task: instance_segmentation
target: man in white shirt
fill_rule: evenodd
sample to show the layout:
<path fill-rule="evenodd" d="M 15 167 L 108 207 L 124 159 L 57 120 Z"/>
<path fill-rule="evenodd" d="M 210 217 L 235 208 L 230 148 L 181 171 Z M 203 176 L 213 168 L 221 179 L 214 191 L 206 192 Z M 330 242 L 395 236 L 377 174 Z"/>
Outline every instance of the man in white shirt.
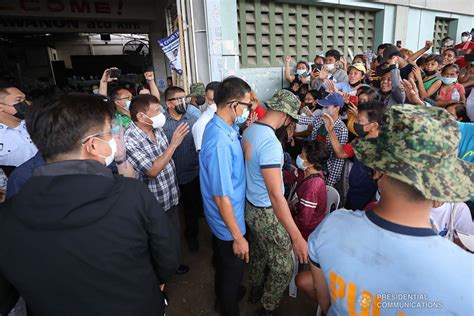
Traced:
<path fill-rule="evenodd" d="M 37 149 L 31 140 L 26 128 L 25 121 L 25 114 L 29 105 L 26 101 L 26 97 L 24 93 L 17 88 L 8 84 L 0 86 L 0 166 L 17 167 L 32 157 L 37 153 Z"/>
<path fill-rule="evenodd" d="M 203 134 L 206 127 L 208 123 L 212 118 L 217 109 L 214 100 L 214 95 L 220 84 L 220 82 L 214 81 L 208 84 L 205 89 L 206 97 L 207 109 L 202 114 L 193 126 L 192 129 L 192 133 L 197 153 L 201 148 Z"/>

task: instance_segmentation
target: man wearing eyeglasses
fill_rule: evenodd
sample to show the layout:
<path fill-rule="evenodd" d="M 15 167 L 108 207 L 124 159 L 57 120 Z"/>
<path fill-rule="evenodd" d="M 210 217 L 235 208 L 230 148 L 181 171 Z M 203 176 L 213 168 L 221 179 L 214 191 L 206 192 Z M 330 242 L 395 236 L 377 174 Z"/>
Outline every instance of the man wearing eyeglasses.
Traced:
<path fill-rule="evenodd" d="M 199 216 L 203 211 L 199 180 L 199 161 L 193 139 L 192 133 L 188 133 L 184 138 L 181 144 L 175 151 L 173 155 L 173 159 L 176 166 L 176 171 L 185 222 L 185 228 L 184 233 L 188 247 L 191 252 L 197 251 L 199 247 L 198 236 L 199 227 L 198 224 Z M 185 123 L 191 130 L 197 119 L 193 116 L 189 114 L 185 111 L 186 98 L 185 92 L 182 88 L 175 86 L 166 88 L 165 95 L 167 110 L 164 114 L 166 118 L 163 130 L 169 142 L 171 142 L 174 132 L 178 129 L 179 125 Z"/>
<path fill-rule="evenodd" d="M 204 204 L 205 216 L 213 234 L 216 303 L 214 309 L 220 309 L 220 315 L 235 316 L 239 315 L 239 308 L 238 304 L 240 283 L 243 275 L 244 263 L 249 261 L 249 248 L 248 243 L 244 236 L 246 232 L 245 223 L 245 169 L 240 137 L 237 124 L 244 123 L 248 116 L 250 103 L 250 86 L 240 78 L 230 77 L 220 83 L 214 97 L 217 107 L 217 112 L 207 125 L 204 132 L 201 149 L 199 154 L 201 190 Z"/>
<path fill-rule="evenodd" d="M 129 110 L 132 98 L 132 94 L 126 89 L 119 89 L 113 93 L 112 92 L 111 98 L 113 102 L 116 111 L 115 115 L 118 120 L 123 128 L 127 128 L 131 121 L 130 114 Z"/>
<path fill-rule="evenodd" d="M 35 169 L 33 175 L 15 196 L 3 204 L 0 222 L 0 276 L 0 314 L 7 315 L 19 293 L 25 300 L 32 315 L 68 315 L 72 313 L 83 315 L 164 315 L 164 300 L 159 285 L 165 283 L 175 272 L 179 264 L 179 237 L 159 203 L 145 185 L 134 179 L 113 175 L 111 170 L 105 167 L 114 159 L 117 146 L 111 127 L 114 114 L 109 105 L 100 97 L 85 95 L 81 96 L 65 96 L 43 106 L 32 106 L 27 126 L 32 138 L 48 164 Z"/>

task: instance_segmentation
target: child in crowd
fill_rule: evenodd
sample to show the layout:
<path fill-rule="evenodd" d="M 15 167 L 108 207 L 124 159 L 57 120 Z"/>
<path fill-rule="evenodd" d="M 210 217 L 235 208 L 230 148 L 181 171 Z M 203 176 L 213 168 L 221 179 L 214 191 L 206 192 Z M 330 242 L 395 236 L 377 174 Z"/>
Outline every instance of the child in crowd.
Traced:
<path fill-rule="evenodd" d="M 464 103 L 466 99 L 465 95 L 465 91 L 464 86 L 456 82 L 458 78 L 459 72 L 459 67 L 455 64 L 450 64 L 443 67 L 441 75 L 442 84 L 437 97 L 436 101 L 436 106 L 446 108 L 449 104 Z"/>
<path fill-rule="evenodd" d="M 437 93 L 440 88 L 442 83 L 438 76 L 438 73 L 441 68 L 443 62 L 443 58 L 439 55 L 435 54 L 430 54 L 426 59 L 423 69 L 424 74 L 422 74 L 420 67 L 414 67 L 414 68 L 411 74 L 410 72 L 409 79 L 414 79 L 417 83 L 418 90 L 421 98 L 431 98 L 436 99 Z"/>

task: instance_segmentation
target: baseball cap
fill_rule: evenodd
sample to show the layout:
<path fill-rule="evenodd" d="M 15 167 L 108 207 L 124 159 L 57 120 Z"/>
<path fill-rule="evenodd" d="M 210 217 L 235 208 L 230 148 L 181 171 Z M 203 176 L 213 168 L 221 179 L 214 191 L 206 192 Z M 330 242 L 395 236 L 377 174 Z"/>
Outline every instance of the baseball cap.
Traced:
<path fill-rule="evenodd" d="M 323 107 L 331 106 L 332 105 L 337 106 L 342 108 L 344 105 L 344 99 L 340 94 L 336 93 L 329 93 L 324 99 L 320 100 L 317 101 L 317 103 Z"/>

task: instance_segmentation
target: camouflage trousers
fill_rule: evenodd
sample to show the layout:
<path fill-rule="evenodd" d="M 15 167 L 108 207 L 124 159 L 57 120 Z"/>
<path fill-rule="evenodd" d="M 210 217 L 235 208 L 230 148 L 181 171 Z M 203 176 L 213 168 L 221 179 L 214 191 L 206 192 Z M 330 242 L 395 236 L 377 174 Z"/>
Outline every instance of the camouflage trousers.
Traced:
<path fill-rule="evenodd" d="M 251 286 L 264 286 L 264 290 L 262 298 L 262 304 L 265 309 L 270 310 L 275 310 L 278 306 L 285 290 L 289 284 L 291 278 L 293 265 L 291 241 L 287 232 L 278 220 L 272 208 L 256 208 L 247 202 L 246 207 L 246 222 L 250 230 L 250 253 L 249 282 Z M 266 268 L 268 273 L 265 276 Z"/>

